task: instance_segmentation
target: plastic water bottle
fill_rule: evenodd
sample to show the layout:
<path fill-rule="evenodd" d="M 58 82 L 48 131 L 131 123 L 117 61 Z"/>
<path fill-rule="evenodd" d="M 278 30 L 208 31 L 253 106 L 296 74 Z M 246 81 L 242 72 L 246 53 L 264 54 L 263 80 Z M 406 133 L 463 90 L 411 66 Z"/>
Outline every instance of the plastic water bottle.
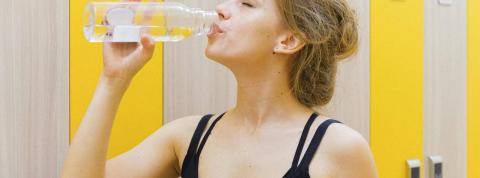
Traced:
<path fill-rule="evenodd" d="M 183 4 L 174 2 L 91 2 L 85 7 L 84 20 L 84 35 L 89 42 L 101 42 L 105 41 L 116 42 L 139 42 L 141 34 L 146 33 L 153 37 L 154 41 L 160 41 L 164 42 L 171 41 L 178 41 L 194 35 L 198 36 L 207 34 L 211 30 L 212 26 L 219 18 L 218 14 L 214 11 L 206 11 L 196 8 L 190 8 Z"/>

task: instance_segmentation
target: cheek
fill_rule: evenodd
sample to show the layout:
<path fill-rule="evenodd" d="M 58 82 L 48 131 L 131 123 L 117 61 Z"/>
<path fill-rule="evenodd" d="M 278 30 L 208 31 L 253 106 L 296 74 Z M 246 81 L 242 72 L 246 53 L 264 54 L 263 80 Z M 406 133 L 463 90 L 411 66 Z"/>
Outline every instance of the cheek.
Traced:
<path fill-rule="evenodd" d="M 210 39 L 207 47 L 205 52 L 207 57 L 212 59 L 219 58 L 259 58 L 264 57 L 272 53 L 274 45 L 275 45 L 274 30 L 270 27 L 262 25 L 263 26 L 253 26 L 250 24 L 261 24 L 267 22 L 257 22 L 253 23 L 245 24 L 240 24 L 236 27 L 231 30 L 223 36 L 221 36 Z"/>
<path fill-rule="evenodd" d="M 245 41 L 249 41 L 249 42 L 253 48 L 258 49 L 272 48 L 275 43 L 275 28 L 272 24 L 272 22 L 266 21 L 256 21 L 256 22 L 244 25 L 247 28 L 241 29 L 245 32 L 243 34 L 239 34 L 241 39 L 245 39 Z"/>

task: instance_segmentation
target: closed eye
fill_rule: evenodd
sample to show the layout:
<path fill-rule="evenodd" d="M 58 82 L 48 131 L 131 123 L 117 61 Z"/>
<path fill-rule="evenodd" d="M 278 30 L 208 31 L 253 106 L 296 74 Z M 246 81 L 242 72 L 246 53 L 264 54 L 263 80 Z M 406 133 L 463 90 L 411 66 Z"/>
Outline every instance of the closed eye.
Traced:
<path fill-rule="evenodd" d="M 241 4 L 251 8 L 254 7 L 253 5 L 249 3 L 244 2 Z"/>

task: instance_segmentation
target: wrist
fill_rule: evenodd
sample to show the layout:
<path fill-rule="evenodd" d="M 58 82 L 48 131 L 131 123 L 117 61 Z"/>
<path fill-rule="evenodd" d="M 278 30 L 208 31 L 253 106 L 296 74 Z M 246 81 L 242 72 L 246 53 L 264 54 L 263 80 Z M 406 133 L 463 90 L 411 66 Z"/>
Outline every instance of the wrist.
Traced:
<path fill-rule="evenodd" d="M 107 86 L 108 87 L 113 89 L 126 90 L 128 87 L 132 79 L 128 78 L 116 77 L 112 77 L 108 76 L 103 73 L 102 73 L 100 77 L 100 83 Z"/>

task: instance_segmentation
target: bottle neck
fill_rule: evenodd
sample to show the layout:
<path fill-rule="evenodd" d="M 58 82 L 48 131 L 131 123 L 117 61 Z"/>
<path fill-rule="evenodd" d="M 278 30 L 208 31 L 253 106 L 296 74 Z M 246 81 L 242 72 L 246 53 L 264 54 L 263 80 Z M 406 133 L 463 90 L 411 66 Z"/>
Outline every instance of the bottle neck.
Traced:
<path fill-rule="evenodd" d="M 219 20 L 219 14 L 214 11 L 206 11 L 199 9 L 194 8 L 192 10 L 194 18 L 195 26 L 194 33 L 197 35 L 204 35 L 210 32 L 212 25 Z"/>

